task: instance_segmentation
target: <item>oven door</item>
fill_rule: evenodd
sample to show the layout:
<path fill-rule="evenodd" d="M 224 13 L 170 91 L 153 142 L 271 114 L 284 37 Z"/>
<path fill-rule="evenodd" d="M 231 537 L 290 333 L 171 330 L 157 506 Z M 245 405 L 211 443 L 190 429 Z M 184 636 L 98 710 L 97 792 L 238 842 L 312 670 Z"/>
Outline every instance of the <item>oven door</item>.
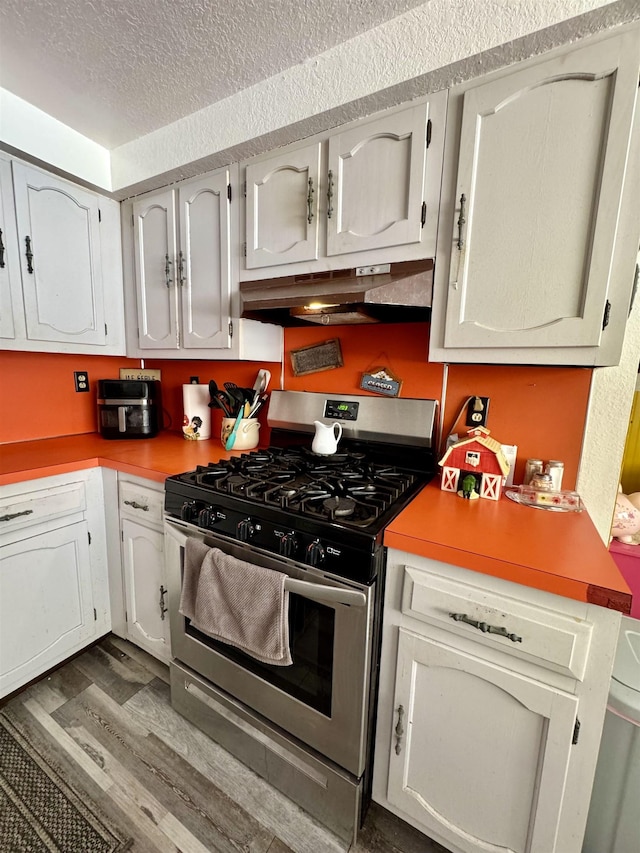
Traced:
<path fill-rule="evenodd" d="M 365 765 L 368 723 L 373 609 L 375 586 L 356 585 L 317 570 L 186 524 L 167 519 L 165 525 L 172 655 L 197 673 L 273 723 L 355 775 L 360 777 Z M 233 647 L 215 640 L 200 632 L 178 611 L 183 575 L 185 544 L 190 536 L 239 559 L 288 575 L 291 666 L 276 666 L 262 663 Z"/>

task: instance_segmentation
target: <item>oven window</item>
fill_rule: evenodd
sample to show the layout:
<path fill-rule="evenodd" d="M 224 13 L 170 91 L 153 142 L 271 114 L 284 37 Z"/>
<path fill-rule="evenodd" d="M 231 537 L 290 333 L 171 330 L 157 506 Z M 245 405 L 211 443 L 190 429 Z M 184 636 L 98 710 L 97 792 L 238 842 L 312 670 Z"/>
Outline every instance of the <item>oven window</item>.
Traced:
<path fill-rule="evenodd" d="M 334 635 L 335 629 L 335 611 L 331 608 L 290 592 L 289 603 L 290 648 L 293 665 L 284 667 L 275 666 L 258 661 L 232 646 L 215 640 L 200 632 L 186 620 L 186 633 L 196 638 L 236 663 L 328 717 L 331 716 Z"/>

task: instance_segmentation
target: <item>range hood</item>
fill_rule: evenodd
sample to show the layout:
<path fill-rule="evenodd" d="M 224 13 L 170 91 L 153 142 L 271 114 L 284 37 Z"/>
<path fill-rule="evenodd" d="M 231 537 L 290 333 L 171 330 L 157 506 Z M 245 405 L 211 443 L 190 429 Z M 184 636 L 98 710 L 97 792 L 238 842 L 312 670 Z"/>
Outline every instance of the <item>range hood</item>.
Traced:
<path fill-rule="evenodd" d="M 433 286 L 433 259 L 423 260 L 297 275 L 249 282 L 241 282 L 240 287 L 242 316 L 284 326 L 298 326 L 313 323 L 325 325 L 340 325 L 362 323 L 417 321 L 429 319 Z M 384 270 L 370 274 L 371 269 Z"/>

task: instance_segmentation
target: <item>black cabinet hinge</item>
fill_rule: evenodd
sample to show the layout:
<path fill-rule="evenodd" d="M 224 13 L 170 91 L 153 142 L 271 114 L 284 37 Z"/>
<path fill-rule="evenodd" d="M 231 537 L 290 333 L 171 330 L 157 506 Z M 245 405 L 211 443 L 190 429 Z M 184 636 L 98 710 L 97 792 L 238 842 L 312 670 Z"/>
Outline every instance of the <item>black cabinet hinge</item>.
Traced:
<path fill-rule="evenodd" d="M 426 138 L 426 145 L 427 149 L 429 147 L 431 143 L 432 129 L 432 123 L 431 119 L 428 119 L 427 123 Z"/>
<path fill-rule="evenodd" d="M 232 191 L 231 184 L 228 184 L 227 187 L 227 197 L 229 202 L 233 201 L 232 200 Z"/>
<path fill-rule="evenodd" d="M 243 195 L 246 199 L 247 193 L 247 184 L 246 179 L 243 183 Z"/>
<path fill-rule="evenodd" d="M 93 609 L 94 617 L 94 621 L 97 621 L 97 612 L 95 608 Z"/>
<path fill-rule="evenodd" d="M 247 246 L 246 242 L 243 242 L 242 246 L 242 250 L 243 256 L 244 257 L 246 258 L 247 254 Z"/>
<path fill-rule="evenodd" d="M 422 205 L 421 214 L 421 227 L 424 228 L 426 221 L 426 213 L 427 209 L 426 202 L 423 201 Z"/>
<path fill-rule="evenodd" d="M 101 222 L 101 211 L 98 207 L 98 221 Z"/>
<path fill-rule="evenodd" d="M 606 301 L 603 318 L 602 327 L 602 331 L 606 328 L 609 323 L 611 307 L 611 304 L 609 300 Z"/>
<path fill-rule="evenodd" d="M 109 336 L 108 335 L 108 327 L 106 323 L 105 324 L 105 337 Z"/>
<path fill-rule="evenodd" d="M 572 745 L 576 745 L 578 743 L 579 735 L 581 724 L 579 718 L 576 717 L 573 733 L 572 740 Z"/>
<path fill-rule="evenodd" d="M 90 532 L 88 532 L 88 543 L 90 546 L 92 541 Z"/>
<path fill-rule="evenodd" d="M 233 322 L 231 321 L 229 321 L 229 337 L 232 338 L 233 336 Z"/>

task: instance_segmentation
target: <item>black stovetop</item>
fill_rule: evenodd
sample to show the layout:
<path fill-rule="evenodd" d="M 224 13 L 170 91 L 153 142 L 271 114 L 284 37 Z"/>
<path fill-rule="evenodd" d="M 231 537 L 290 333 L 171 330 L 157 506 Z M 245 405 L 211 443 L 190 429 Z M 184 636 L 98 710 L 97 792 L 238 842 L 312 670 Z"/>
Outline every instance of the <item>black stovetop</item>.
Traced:
<path fill-rule="evenodd" d="M 212 502 L 222 495 L 240 498 L 252 504 L 279 509 L 306 518 L 363 529 L 373 526 L 397 502 L 423 480 L 416 473 L 373 461 L 367 453 L 360 451 L 339 452 L 330 456 L 318 456 L 305 447 L 272 447 L 217 462 L 168 478 L 184 487 L 194 486 L 194 492 L 201 496 L 204 489 L 210 492 Z"/>

